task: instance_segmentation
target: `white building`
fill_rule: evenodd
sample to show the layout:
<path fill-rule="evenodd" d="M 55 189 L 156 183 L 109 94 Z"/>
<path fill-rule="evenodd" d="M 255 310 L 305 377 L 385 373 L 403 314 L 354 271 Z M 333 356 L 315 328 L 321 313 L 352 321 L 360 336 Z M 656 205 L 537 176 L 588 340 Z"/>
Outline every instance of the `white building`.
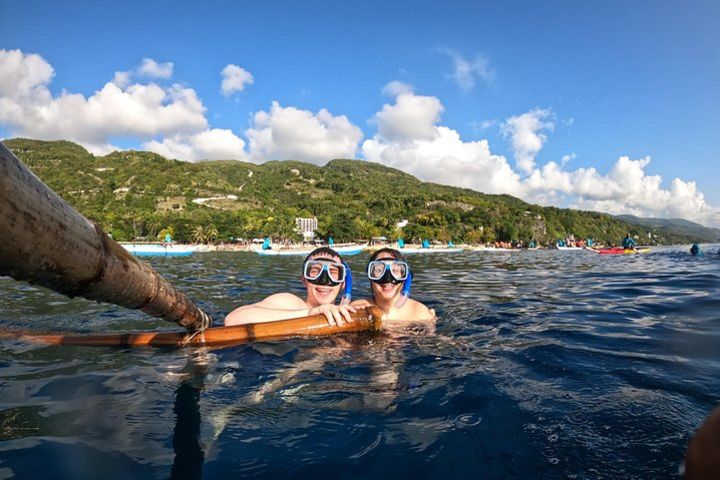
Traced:
<path fill-rule="evenodd" d="M 295 230 L 299 233 L 303 235 L 303 240 L 308 241 L 314 239 L 315 235 L 315 231 L 318 226 L 318 222 L 316 217 L 308 218 L 304 218 L 296 217 L 295 220 L 296 226 Z"/>

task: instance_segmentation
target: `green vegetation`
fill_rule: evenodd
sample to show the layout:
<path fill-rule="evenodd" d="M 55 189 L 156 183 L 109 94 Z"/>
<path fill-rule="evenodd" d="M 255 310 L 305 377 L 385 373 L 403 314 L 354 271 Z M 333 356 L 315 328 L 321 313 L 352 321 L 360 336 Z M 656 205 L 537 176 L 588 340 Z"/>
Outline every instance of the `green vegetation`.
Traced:
<path fill-rule="evenodd" d="M 393 239 L 401 237 L 408 241 L 430 240 L 478 243 L 534 239 L 543 245 L 572 234 L 579 239 L 589 237 L 604 243 L 617 243 L 628 231 L 640 238 L 639 243 L 684 243 L 698 241 L 694 236 L 661 227 L 633 225 L 604 214 L 531 205 L 509 195 L 489 195 L 466 189 L 423 182 L 404 172 L 361 160 L 334 160 L 322 167 L 296 161 L 273 161 L 260 165 L 234 161 L 218 161 L 191 163 L 167 159 L 150 152 L 127 151 L 96 157 L 78 145 L 65 141 L 48 142 L 14 138 L 5 142 L 8 148 L 51 188 L 82 213 L 97 222 L 117 240 L 146 239 L 155 240 L 170 232 L 180 242 L 210 242 L 270 236 L 276 239 L 300 239 L 294 231 L 294 217 L 318 217 L 320 237 L 332 235 L 337 242 L 359 240 L 382 235 Z M 409 222 L 401 231 L 394 226 L 404 218 Z"/>

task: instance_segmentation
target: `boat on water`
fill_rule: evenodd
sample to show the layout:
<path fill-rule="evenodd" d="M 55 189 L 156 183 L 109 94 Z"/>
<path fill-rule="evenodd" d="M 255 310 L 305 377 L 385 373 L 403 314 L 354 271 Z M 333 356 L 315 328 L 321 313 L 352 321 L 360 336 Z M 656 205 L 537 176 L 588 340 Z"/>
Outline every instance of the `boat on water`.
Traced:
<path fill-rule="evenodd" d="M 586 249 L 586 247 L 572 246 L 566 246 L 556 245 L 556 248 L 561 251 L 582 251 Z"/>
<path fill-rule="evenodd" d="M 254 251 L 261 256 L 305 256 L 311 253 L 316 247 L 307 248 L 303 247 L 301 248 L 273 248 L 265 249 L 259 248 Z M 342 246 L 334 245 L 331 248 L 341 255 L 346 256 L 356 255 L 362 252 L 368 244 L 354 244 L 352 245 L 346 245 Z"/>
<path fill-rule="evenodd" d="M 134 255 L 139 257 L 154 256 L 170 256 L 177 257 L 188 256 L 194 253 L 199 247 L 195 245 L 185 245 L 170 243 L 120 243 L 125 249 Z"/>
<path fill-rule="evenodd" d="M 405 247 L 397 250 L 403 254 L 416 254 L 439 253 L 455 253 L 462 252 L 464 249 L 461 247 L 431 247 L 425 248 L 421 247 L 417 248 L 409 247 Z"/>
<path fill-rule="evenodd" d="M 471 251 L 494 252 L 518 252 L 524 249 L 516 248 L 497 247 L 489 246 L 475 246 L 467 249 Z"/>
<path fill-rule="evenodd" d="M 602 248 L 598 249 L 592 248 L 587 248 L 586 250 L 603 255 L 623 255 L 634 254 L 647 253 L 651 251 L 651 247 L 642 247 L 634 249 L 626 249 L 622 247 L 611 247 L 607 248 Z"/>

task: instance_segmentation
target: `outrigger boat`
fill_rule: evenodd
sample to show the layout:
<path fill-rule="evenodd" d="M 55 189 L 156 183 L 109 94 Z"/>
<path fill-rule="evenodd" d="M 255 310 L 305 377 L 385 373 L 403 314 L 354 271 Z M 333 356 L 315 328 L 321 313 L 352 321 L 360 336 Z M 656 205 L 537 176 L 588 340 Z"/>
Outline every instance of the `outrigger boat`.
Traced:
<path fill-rule="evenodd" d="M 136 256 L 142 257 L 151 256 L 188 256 L 194 253 L 198 248 L 198 246 L 192 245 L 146 243 L 128 243 L 124 242 L 119 244 L 122 246 L 129 252 Z"/>
<path fill-rule="evenodd" d="M 634 249 L 626 249 L 622 247 L 610 247 L 606 248 L 602 248 L 598 249 L 592 248 L 586 248 L 586 250 L 603 255 L 623 255 L 634 254 L 647 253 L 651 251 L 651 247 L 642 247 Z"/>
<path fill-rule="evenodd" d="M 259 248 L 254 251 L 261 256 L 306 256 L 312 252 L 316 247 L 311 248 L 302 248 L 294 249 L 290 248 L 284 249 L 272 249 L 274 248 L 266 249 Z M 341 255 L 346 256 L 356 255 L 360 253 L 366 248 L 367 244 L 358 245 L 357 243 L 352 245 L 340 246 L 335 245 L 330 247 L 331 248 Z"/>
<path fill-rule="evenodd" d="M 439 253 L 455 253 L 462 252 L 464 249 L 460 247 L 436 247 L 422 248 L 424 247 L 416 248 L 405 248 L 396 249 L 403 254 L 416 254 Z"/>
<path fill-rule="evenodd" d="M 571 246 L 564 246 L 556 245 L 556 248 L 561 251 L 581 251 L 585 249 L 585 247 Z"/>

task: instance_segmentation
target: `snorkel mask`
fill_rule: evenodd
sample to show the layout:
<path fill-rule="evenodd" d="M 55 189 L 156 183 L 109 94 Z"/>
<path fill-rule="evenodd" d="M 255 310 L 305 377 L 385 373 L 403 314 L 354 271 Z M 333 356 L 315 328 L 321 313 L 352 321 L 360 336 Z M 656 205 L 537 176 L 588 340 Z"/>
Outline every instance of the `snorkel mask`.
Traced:
<path fill-rule="evenodd" d="M 332 258 L 326 257 L 316 257 L 305 261 L 303 268 L 303 277 L 309 282 L 316 285 L 327 286 L 333 287 L 345 283 L 345 287 L 342 294 L 341 305 L 349 303 L 351 299 L 352 283 L 352 278 L 349 266 L 344 262 L 339 262 Z"/>
<path fill-rule="evenodd" d="M 390 283 L 395 284 L 403 284 L 400 297 L 395 305 L 398 308 L 402 307 L 408 299 L 410 294 L 413 274 L 410 271 L 408 264 L 405 261 L 394 258 L 380 258 L 369 262 L 367 271 L 368 277 L 371 281 L 380 284 L 386 284 Z"/>

